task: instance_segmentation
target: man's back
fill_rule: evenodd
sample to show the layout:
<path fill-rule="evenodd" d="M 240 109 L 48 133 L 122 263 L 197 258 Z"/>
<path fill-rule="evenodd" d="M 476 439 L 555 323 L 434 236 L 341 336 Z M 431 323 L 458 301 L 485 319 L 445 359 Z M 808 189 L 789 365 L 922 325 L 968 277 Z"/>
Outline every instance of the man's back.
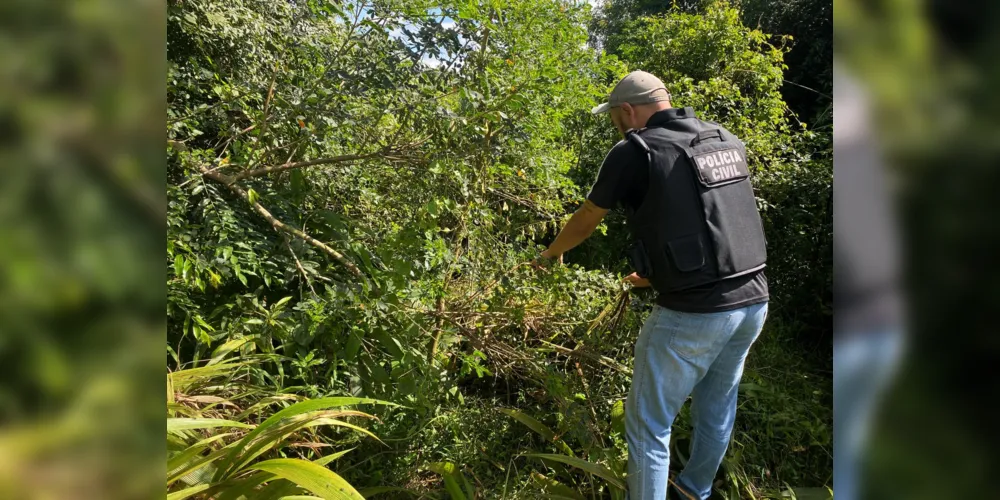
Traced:
<path fill-rule="evenodd" d="M 734 136 L 719 125 L 698 119 L 691 108 L 670 108 L 656 113 L 648 120 L 646 128 L 639 133 L 656 160 L 651 166 L 645 151 L 639 146 L 627 140 L 620 141 L 606 157 L 588 199 L 599 207 L 609 209 L 620 206 L 633 215 L 642 208 L 648 198 L 660 206 L 647 208 L 657 211 L 655 217 L 663 217 L 687 209 L 697 203 L 698 191 L 692 186 L 693 180 L 689 172 L 679 169 L 675 172 L 657 172 L 667 177 L 664 182 L 670 187 L 656 187 L 650 194 L 650 186 L 656 184 L 649 174 L 654 169 L 691 168 L 681 149 L 682 145 L 689 144 L 701 133 L 720 130 L 727 141 L 738 141 Z M 729 310 L 766 301 L 768 297 L 767 281 L 762 269 L 741 275 L 699 284 L 678 290 L 660 290 L 656 303 L 666 308 L 686 312 L 712 312 Z M 691 220 L 695 225 L 704 223 Z"/>

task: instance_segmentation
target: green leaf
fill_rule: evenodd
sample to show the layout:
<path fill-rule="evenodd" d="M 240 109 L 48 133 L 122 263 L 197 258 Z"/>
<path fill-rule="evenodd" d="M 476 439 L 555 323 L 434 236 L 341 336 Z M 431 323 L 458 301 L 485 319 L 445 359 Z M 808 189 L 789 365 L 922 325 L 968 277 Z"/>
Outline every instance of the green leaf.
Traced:
<path fill-rule="evenodd" d="M 439 206 L 436 200 L 432 199 L 432 200 L 428 201 L 425 206 L 425 210 L 432 216 L 436 217 L 439 213 Z"/>
<path fill-rule="evenodd" d="M 392 355 L 394 359 L 398 360 L 403 357 L 403 349 L 398 340 L 382 329 L 376 329 L 372 334 L 386 350 Z"/>
<path fill-rule="evenodd" d="M 523 424 L 543 437 L 547 441 L 554 442 L 557 438 L 555 432 L 550 429 L 539 421 L 530 416 L 523 413 L 518 410 L 503 408 L 500 411 Z"/>
<path fill-rule="evenodd" d="M 249 188 L 247 191 L 249 203 L 254 204 L 258 202 L 259 196 L 256 191 L 252 188 Z"/>
<path fill-rule="evenodd" d="M 361 404 L 376 404 L 394 406 L 400 406 L 394 403 L 374 399 L 351 397 L 330 397 L 304 401 L 292 405 L 274 414 L 259 425 L 239 441 L 240 445 L 234 448 L 220 467 L 220 475 L 229 472 L 229 468 L 234 464 L 241 451 L 253 440 L 263 432 L 275 426 L 284 419 L 305 413 L 337 407 Z"/>
<path fill-rule="evenodd" d="M 389 375 L 383 367 L 368 356 L 363 356 L 360 360 L 366 365 L 372 376 L 376 381 L 383 384 L 388 384 L 392 382 Z"/>
<path fill-rule="evenodd" d="M 298 493 L 301 488 L 289 481 L 284 479 L 279 479 L 269 482 L 266 486 L 258 491 L 254 491 L 252 496 L 244 500 L 279 500 L 281 497 Z"/>
<path fill-rule="evenodd" d="M 296 459 L 272 459 L 252 465 L 250 469 L 269 472 L 292 482 L 326 500 L 362 500 L 365 498 L 345 480 L 332 471 L 312 462 Z"/>
<path fill-rule="evenodd" d="M 230 420 L 207 418 L 168 418 L 166 423 L 167 427 L 167 432 L 174 432 L 186 430 L 215 428 L 222 427 L 237 427 L 251 429 L 255 426 L 248 424 Z"/>
<path fill-rule="evenodd" d="M 523 424 L 543 437 L 547 441 L 558 444 L 559 446 L 567 455 L 572 456 L 574 455 L 571 448 L 563 441 L 559 439 L 555 432 L 550 429 L 539 421 L 528 415 L 516 410 L 503 408 L 500 411 Z"/>
<path fill-rule="evenodd" d="M 174 272 L 175 276 L 182 276 L 184 272 L 185 266 L 184 268 L 185 260 L 182 254 L 177 254 L 174 261 Z"/>
<path fill-rule="evenodd" d="M 166 495 L 166 500 L 184 500 L 192 496 L 213 486 L 210 484 L 202 484 L 171 493 Z"/>
<path fill-rule="evenodd" d="M 214 350 L 211 359 L 206 365 L 209 366 L 220 363 L 228 354 L 237 349 L 238 349 L 248 342 L 252 341 L 254 337 L 242 337 L 233 339 L 226 342 Z"/>
<path fill-rule="evenodd" d="M 367 435 L 381 442 L 382 442 L 376 435 L 366 429 L 344 421 L 330 418 L 320 418 L 307 424 L 306 427 L 313 427 L 323 425 L 338 426 L 348 428 Z"/>
<path fill-rule="evenodd" d="M 452 500 L 466 500 L 465 494 L 463 493 L 455 476 L 443 476 L 444 481 L 446 490 L 448 491 L 450 495 Z"/>
<path fill-rule="evenodd" d="M 606 480 L 611 485 L 617 488 L 624 490 L 625 486 L 619 477 L 608 468 L 579 458 L 562 455 L 550 454 L 526 454 L 526 456 L 553 461 L 569 465 Z"/>
<path fill-rule="evenodd" d="M 460 472 L 454 464 L 450 462 L 436 462 L 428 465 L 427 469 L 442 476 L 446 489 L 453 500 L 466 500 L 466 496 L 459 484 L 459 479 L 464 479 L 464 475 Z"/>
<path fill-rule="evenodd" d="M 286 296 L 278 301 L 272 306 L 272 310 L 275 310 L 279 308 L 288 302 L 294 297 L 291 296 Z"/>
<path fill-rule="evenodd" d="M 320 465 L 325 466 L 343 456 L 357 448 L 351 448 L 346 450 L 340 451 L 313 461 Z"/>
<path fill-rule="evenodd" d="M 175 391 L 180 392 L 184 392 L 187 387 L 195 382 L 204 381 L 215 377 L 229 374 L 236 368 L 246 366 L 245 362 L 241 363 L 223 363 L 210 366 L 206 366 L 176 371 L 168 374 Z"/>
<path fill-rule="evenodd" d="M 215 496 L 213 500 L 236 500 L 243 496 L 247 499 L 256 497 L 251 497 L 251 493 L 255 493 L 255 489 L 260 485 L 276 479 L 276 475 L 266 472 L 257 472 L 235 483 L 226 483 L 226 488 Z M 277 482 L 287 482 L 279 479 Z"/>
<path fill-rule="evenodd" d="M 569 487 L 553 479 L 552 479 L 532 470 L 531 475 L 532 479 L 540 486 L 547 495 L 547 498 L 574 500 L 585 500 L 583 496 Z"/>
<path fill-rule="evenodd" d="M 302 429 L 310 426 L 323 425 L 318 421 L 326 417 L 337 416 L 349 413 L 361 413 L 359 412 L 318 411 L 298 415 L 283 420 L 277 425 L 269 429 L 256 439 L 245 444 L 240 442 L 241 450 L 236 456 L 235 461 L 230 462 L 229 458 L 234 454 L 229 455 L 220 464 L 219 474 L 215 478 L 216 482 L 228 477 L 233 477 L 242 473 L 243 468 L 254 462 L 256 458 L 273 449 L 279 448 L 289 436 Z"/>
<path fill-rule="evenodd" d="M 215 328 L 211 326 L 206 322 L 204 320 L 200 315 L 194 315 L 194 319 L 196 323 L 198 323 L 201 327 L 210 332 L 214 332 Z"/>
<path fill-rule="evenodd" d="M 611 428 L 620 434 L 624 435 L 625 431 L 625 418 L 624 401 L 620 400 L 615 402 L 611 409 Z"/>
<path fill-rule="evenodd" d="M 185 477 L 199 469 L 211 467 L 211 463 L 218 458 L 223 456 L 231 450 L 232 444 L 219 449 L 185 464 L 175 470 L 168 471 L 167 484 L 168 486 L 174 482 Z"/>
<path fill-rule="evenodd" d="M 417 390 L 416 378 L 412 371 L 412 370 L 398 378 L 398 387 L 400 392 L 405 395 L 415 394 Z"/>
<path fill-rule="evenodd" d="M 344 359 L 349 362 L 353 362 L 355 359 L 357 354 L 360 349 L 362 340 L 359 334 L 353 332 L 349 334 L 348 340 L 345 346 L 344 355 Z"/>

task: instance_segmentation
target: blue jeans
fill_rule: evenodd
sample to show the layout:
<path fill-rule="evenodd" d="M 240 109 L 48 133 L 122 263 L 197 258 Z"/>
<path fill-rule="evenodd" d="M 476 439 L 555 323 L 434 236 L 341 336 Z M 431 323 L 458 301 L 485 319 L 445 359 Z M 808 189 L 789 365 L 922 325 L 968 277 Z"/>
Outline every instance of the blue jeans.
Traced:
<path fill-rule="evenodd" d="M 884 329 L 870 332 L 855 332 L 834 341 L 834 374 L 833 378 L 834 420 L 833 438 L 834 456 L 834 491 L 837 500 L 856 500 L 859 496 L 859 474 L 872 419 L 883 391 L 892 377 L 904 346 L 902 332 L 898 329 Z"/>
<path fill-rule="evenodd" d="M 656 306 L 643 326 L 636 343 L 633 379 L 626 406 L 626 434 L 629 450 L 627 480 L 630 500 L 664 500 L 667 494 L 669 471 L 671 425 L 688 396 L 692 396 L 691 414 L 693 427 L 692 444 L 689 461 L 675 481 L 686 493 L 703 500 L 709 498 L 714 479 L 729 444 L 736 413 L 738 388 L 749 349 L 760 333 L 767 314 L 767 302 L 716 313 L 683 313 Z"/>

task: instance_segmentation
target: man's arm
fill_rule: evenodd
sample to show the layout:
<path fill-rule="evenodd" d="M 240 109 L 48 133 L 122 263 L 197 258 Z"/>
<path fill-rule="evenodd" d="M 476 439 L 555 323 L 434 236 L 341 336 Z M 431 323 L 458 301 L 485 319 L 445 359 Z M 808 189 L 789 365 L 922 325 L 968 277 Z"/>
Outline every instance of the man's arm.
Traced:
<path fill-rule="evenodd" d="M 557 259 L 565 252 L 577 246 L 588 238 L 593 232 L 607 213 L 608 209 L 600 208 L 588 199 L 573 215 L 550 246 L 540 254 L 546 259 Z"/>

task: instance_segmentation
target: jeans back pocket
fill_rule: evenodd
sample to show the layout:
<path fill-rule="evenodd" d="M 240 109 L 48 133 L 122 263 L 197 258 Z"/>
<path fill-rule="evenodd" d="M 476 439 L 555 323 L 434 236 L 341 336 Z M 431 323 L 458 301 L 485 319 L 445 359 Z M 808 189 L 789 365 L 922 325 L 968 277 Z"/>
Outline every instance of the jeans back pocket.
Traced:
<path fill-rule="evenodd" d="M 678 316 L 671 329 L 669 347 L 685 360 L 692 361 L 715 352 L 732 336 L 735 327 L 732 323 L 730 314 L 724 313 L 685 313 L 673 312 Z"/>

